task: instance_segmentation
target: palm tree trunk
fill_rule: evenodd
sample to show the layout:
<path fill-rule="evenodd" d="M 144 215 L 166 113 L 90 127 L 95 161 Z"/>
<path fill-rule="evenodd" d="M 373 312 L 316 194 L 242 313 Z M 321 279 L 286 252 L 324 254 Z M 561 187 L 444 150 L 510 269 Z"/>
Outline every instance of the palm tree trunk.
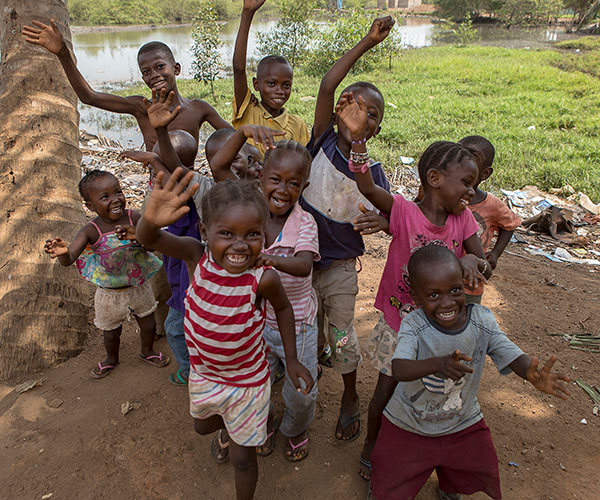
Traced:
<path fill-rule="evenodd" d="M 81 202 L 77 193 L 77 184 L 81 176 L 80 164 L 81 156 L 78 146 L 78 114 L 75 96 L 56 57 L 43 49 L 26 43 L 20 33 L 23 26 L 36 19 L 46 23 L 53 17 L 71 43 L 66 2 L 61 0 L 5 0 L 0 27 L 0 48 L 2 55 L 0 66 L 0 200 L 0 379 L 13 378 L 56 363 L 80 353 L 86 336 L 89 287 L 78 276 L 75 267 L 64 268 L 49 258 L 43 251 L 44 240 L 55 235 L 70 239 L 85 222 Z"/>

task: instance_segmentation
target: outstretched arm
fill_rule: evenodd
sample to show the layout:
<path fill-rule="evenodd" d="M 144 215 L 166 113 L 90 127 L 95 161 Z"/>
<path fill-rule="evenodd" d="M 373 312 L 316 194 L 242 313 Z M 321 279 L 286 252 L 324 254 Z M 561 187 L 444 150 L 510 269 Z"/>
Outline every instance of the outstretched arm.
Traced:
<path fill-rule="evenodd" d="M 234 49 L 233 62 L 234 90 L 235 103 L 239 107 L 246 95 L 248 89 L 246 69 L 247 49 L 249 31 L 255 12 L 264 4 L 265 0 L 244 0 L 243 5 L 243 9 Z"/>
<path fill-rule="evenodd" d="M 555 396 L 561 399 L 566 399 L 570 395 L 570 391 L 562 382 L 570 383 L 570 378 L 566 374 L 560 373 L 551 373 L 552 368 L 557 360 L 557 356 L 552 356 L 546 363 L 542 369 L 538 369 L 539 361 L 537 357 L 530 358 L 527 354 L 523 354 L 510 364 L 509 366 L 516 374 L 532 383 L 539 391 Z"/>
<path fill-rule="evenodd" d="M 90 86 L 78 69 L 74 57 L 66 44 L 63 36 L 53 19 L 50 26 L 35 20 L 31 22 L 34 26 L 24 26 L 22 32 L 27 42 L 40 46 L 57 55 L 68 79 L 80 100 L 86 104 L 113 112 L 130 114 L 138 117 L 145 113 L 141 97 L 137 96 L 123 97 L 95 91 Z"/>
<path fill-rule="evenodd" d="M 285 135 L 285 131 L 277 131 L 264 126 L 254 125 L 243 125 L 228 139 L 221 149 L 217 152 L 209 163 L 214 179 L 219 182 L 229 179 L 238 179 L 231 169 L 231 165 L 248 138 L 252 138 L 256 144 L 260 143 L 267 149 L 273 149 L 275 144 L 275 136 Z"/>
<path fill-rule="evenodd" d="M 44 251 L 49 254 L 52 259 L 57 258 L 61 265 L 68 266 L 75 262 L 89 243 L 93 242 L 92 238 L 94 234 L 97 236 L 97 232 L 90 223 L 85 225 L 76 235 L 72 242 L 68 245 L 62 238 L 57 237 L 46 240 L 44 247 Z"/>
<path fill-rule="evenodd" d="M 310 251 L 300 251 L 293 256 L 287 257 L 262 253 L 255 265 L 256 267 L 263 266 L 270 266 L 280 271 L 293 276 L 304 277 L 309 276 L 313 267 L 314 253 Z"/>
<path fill-rule="evenodd" d="M 308 395 L 314 383 L 310 372 L 297 360 L 295 324 L 293 309 L 288 299 L 277 272 L 271 269 L 267 269 L 264 273 L 258 288 L 260 295 L 270 302 L 274 309 L 285 353 L 288 373 L 297 391 Z M 299 379 L 302 379 L 305 383 L 305 387 L 303 391 Z"/>
<path fill-rule="evenodd" d="M 354 153 L 363 154 L 367 152 L 365 137 L 365 132 L 367 120 L 367 111 L 364 99 L 360 95 L 356 100 L 351 92 L 342 94 L 336 108 L 336 112 L 340 120 L 342 120 L 350 133 L 352 141 L 351 159 Z M 375 184 L 367 161 L 361 169 L 354 170 L 354 167 L 360 167 L 360 165 L 355 165 L 351 164 L 351 170 L 354 172 L 357 185 L 360 191 L 377 209 L 386 213 L 391 213 L 393 202 L 393 195 L 379 186 Z"/>
<path fill-rule="evenodd" d="M 190 269 L 195 267 L 203 252 L 203 244 L 194 238 L 186 237 L 178 237 L 160 229 L 175 222 L 190 210 L 186 203 L 191 198 L 198 188 L 197 184 L 190 186 L 193 175 L 190 171 L 180 180 L 182 169 L 176 169 L 163 186 L 163 173 L 158 174 L 154 188 L 150 196 L 143 215 L 136 227 L 136 238 L 143 246 L 157 250 L 166 255 L 184 260 Z"/>
<path fill-rule="evenodd" d="M 321 82 L 316 104 L 313 131 L 313 137 L 318 138 L 324 133 L 332 118 L 335 99 L 335 91 L 339 85 L 346 76 L 356 61 L 366 52 L 381 42 L 387 37 L 395 22 L 391 15 L 386 17 L 375 19 L 367 35 L 356 45 L 339 59 L 324 76 Z"/>

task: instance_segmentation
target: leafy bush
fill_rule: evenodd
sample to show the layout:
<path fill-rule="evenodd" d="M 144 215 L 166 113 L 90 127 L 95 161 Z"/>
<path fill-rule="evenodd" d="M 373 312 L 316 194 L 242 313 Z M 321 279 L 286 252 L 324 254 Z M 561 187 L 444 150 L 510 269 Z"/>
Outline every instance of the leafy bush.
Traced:
<path fill-rule="evenodd" d="M 293 69 L 302 63 L 308 55 L 312 40 L 317 31 L 314 23 L 308 20 L 315 6 L 315 0 L 299 0 L 296 4 L 291 0 L 282 0 L 279 10 L 280 19 L 272 29 L 265 33 L 257 32 L 259 52 L 263 55 L 279 55 L 285 57 L 290 63 Z"/>
<path fill-rule="evenodd" d="M 480 36 L 476 28 L 474 28 L 470 14 L 467 14 L 466 18 L 460 23 L 451 22 L 447 21 L 440 30 L 436 33 L 435 37 L 437 41 L 453 43 L 456 47 L 465 47 L 479 40 Z"/>
<path fill-rule="evenodd" d="M 306 70 L 310 75 L 321 76 L 328 71 L 334 62 L 347 52 L 363 38 L 368 32 L 373 20 L 371 16 L 367 17 L 364 11 L 355 10 L 351 12 L 350 16 L 339 17 L 335 22 L 326 25 L 310 48 L 310 53 L 307 58 Z M 387 39 L 361 57 L 352 68 L 352 72 L 361 72 L 368 71 L 382 65 L 387 61 L 390 68 L 392 58 L 401 52 L 401 42 L 399 30 L 393 29 Z"/>
<path fill-rule="evenodd" d="M 219 49 L 223 43 L 220 38 L 220 26 L 217 22 L 217 13 L 214 5 L 211 0 L 202 0 L 200 6 L 197 16 L 194 18 L 192 36 L 193 41 L 191 49 L 193 60 L 192 64 L 193 78 L 198 81 L 211 84 L 211 91 L 214 96 L 214 81 L 220 73 L 221 67 L 221 61 Z"/>

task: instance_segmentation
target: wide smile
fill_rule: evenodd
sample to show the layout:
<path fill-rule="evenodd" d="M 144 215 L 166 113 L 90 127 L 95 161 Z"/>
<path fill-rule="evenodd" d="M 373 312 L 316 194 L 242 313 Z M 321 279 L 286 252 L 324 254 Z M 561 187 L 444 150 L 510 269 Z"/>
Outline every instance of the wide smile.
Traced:
<path fill-rule="evenodd" d="M 243 265 L 247 263 L 250 257 L 248 255 L 238 254 L 226 254 L 225 257 L 226 261 L 230 264 L 234 266 L 238 266 Z"/>
<path fill-rule="evenodd" d="M 451 321 L 456 318 L 457 314 L 458 314 L 458 310 L 455 309 L 455 310 L 443 312 L 437 312 L 435 317 L 439 318 L 442 322 L 446 322 Z"/>
<path fill-rule="evenodd" d="M 120 204 L 119 206 L 113 207 L 109 209 L 109 212 L 112 214 L 122 214 L 123 210 L 123 208 Z"/>
<path fill-rule="evenodd" d="M 152 84 L 151 88 L 154 89 L 160 88 L 166 85 L 166 81 L 163 79 L 160 80 L 153 83 Z"/>
<path fill-rule="evenodd" d="M 289 204 L 289 200 L 286 200 L 276 196 L 272 195 L 270 198 L 271 203 L 274 207 L 279 209 L 287 207 Z"/>

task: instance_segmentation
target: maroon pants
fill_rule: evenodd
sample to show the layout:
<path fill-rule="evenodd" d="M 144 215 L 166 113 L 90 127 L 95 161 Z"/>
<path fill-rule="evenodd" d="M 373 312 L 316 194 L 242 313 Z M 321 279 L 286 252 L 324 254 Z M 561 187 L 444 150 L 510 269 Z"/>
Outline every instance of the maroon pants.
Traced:
<path fill-rule="evenodd" d="M 384 415 L 378 438 L 371 458 L 372 466 L 371 487 L 373 495 L 379 500 L 413 500 L 434 470 L 437 472 L 440 489 L 448 493 L 472 494 L 481 490 L 495 500 L 501 500 L 501 494 L 497 457 L 490 431 L 483 419 L 464 430 L 448 435 L 437 437 L 427 437 L 404 430 L 391 423 Z"/>

